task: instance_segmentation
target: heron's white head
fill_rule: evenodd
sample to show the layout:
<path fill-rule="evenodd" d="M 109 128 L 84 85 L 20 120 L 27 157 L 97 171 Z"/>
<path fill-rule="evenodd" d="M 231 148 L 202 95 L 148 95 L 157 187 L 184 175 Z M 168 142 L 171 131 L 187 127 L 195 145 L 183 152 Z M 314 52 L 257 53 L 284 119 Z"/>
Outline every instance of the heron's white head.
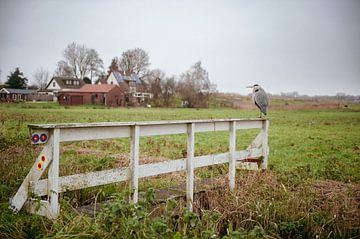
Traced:
<path fill-rule="evenodd" d="M 246 88 L 252 88 L 253 89 L 253 93 L 254 92 L 259 89 L 262 89 L 260 85 L 256 84 L 255 84 L 251 86 L 247 86 Z"/>

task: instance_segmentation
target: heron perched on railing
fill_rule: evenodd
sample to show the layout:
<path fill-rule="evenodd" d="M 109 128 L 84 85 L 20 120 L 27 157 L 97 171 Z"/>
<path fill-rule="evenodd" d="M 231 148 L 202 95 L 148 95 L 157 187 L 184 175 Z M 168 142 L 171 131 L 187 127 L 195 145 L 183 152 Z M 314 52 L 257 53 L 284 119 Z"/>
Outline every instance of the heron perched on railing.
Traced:
<path fill-rule="evenodd" d="M 253 89 L 252 96 L 253 101 L 255 104 L 260 110 L 260 117 L 266 116 L 268 107 L 269 105 L 269 98 L 267 94 L 261 86 L 257 84 L 256 84 L 252 86 L 248 86 L 247 88 L 251 88 Z"/>

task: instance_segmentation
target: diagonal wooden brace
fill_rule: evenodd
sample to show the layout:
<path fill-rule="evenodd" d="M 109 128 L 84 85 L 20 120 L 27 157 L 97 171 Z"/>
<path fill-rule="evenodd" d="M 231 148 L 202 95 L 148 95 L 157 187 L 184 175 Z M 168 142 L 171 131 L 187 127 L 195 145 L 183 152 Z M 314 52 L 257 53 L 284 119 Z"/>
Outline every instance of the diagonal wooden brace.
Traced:
<path fill-rule="evenodd" d="M 10 199 L 10 203 L 9 208 L 15 212 L 19 212 L 22 208 L 29 197 L 29 185 L 31 181 L 38 181 L 52 161 L 53 149 L 53 136 L 51 135 L 47 143 L 37 158 L 30 171 L 19 188 L 16 194 Z"/>

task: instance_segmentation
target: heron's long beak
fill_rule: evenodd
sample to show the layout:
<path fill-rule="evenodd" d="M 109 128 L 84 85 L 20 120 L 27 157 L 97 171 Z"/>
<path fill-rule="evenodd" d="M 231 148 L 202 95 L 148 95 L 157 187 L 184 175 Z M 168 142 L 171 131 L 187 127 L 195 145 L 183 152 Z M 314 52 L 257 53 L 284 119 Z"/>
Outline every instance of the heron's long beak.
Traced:
<path fill-rule="evenodd" d="M 253 88 L 253 86 L 248 86 L 245 88 Z"/>

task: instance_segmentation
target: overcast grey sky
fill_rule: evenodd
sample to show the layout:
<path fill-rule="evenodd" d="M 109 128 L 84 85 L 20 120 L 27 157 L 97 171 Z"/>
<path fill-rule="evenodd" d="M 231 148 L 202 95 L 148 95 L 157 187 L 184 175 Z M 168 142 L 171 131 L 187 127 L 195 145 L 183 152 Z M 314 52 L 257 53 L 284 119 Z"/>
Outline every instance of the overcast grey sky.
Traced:
<path fill-rule="evenodd" d="M 258 83 L 270 92 L 275 93 L 294 91 L 311 95 L 344 93 L 360 95 L 360 0 L 326 0 L 220 1 L 88 1 L 84 0 L 38 1 L 0 0 L 0 57 L 1 81 L 6 81 L 6 76 L 18 66 L 30 80 L 36 68 L 44 67 L 53 72 L 57 61 L 61 60 L 62 51 L 68 43 L 75 41 L 97 50 L 107 67 L 113 57 L 118 56 L 125 50 L 140 47 L 150 54 L 151 68 L 160 68 L 170 75 L 178 75 L 186 70 L 196 61 L 201 60 L 209 73 L 210 80 L 215 83 L 220 91 L 247 94 L 246 85 Z"/>

